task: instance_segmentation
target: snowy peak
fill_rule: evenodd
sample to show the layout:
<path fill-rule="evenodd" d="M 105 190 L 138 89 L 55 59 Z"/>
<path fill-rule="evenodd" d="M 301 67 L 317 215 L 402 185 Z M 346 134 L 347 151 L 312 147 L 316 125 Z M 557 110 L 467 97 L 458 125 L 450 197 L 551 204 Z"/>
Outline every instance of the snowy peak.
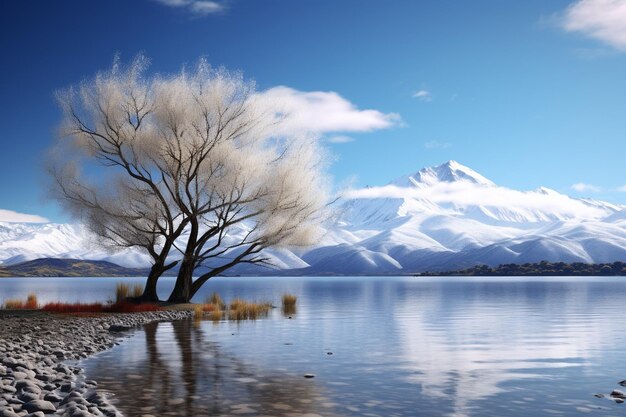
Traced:
<path fill-rule="evenodd" d="M 493 182 L 483 176 L 470 168 L 463 165 L 453 160 L 451 160 L 443 164 L 433 167 L 424 168 L 413 174 L 401 178 L 393 182 L 394 185 L 403 186 L 414 186 L 420 188 L 433 185 L 444 182 L 450 183 L 455 182 L 466 182 L 483 186 L 496 186 Z"/>
<path fill-rule="evenodd" d="M 546 195 L 558 196 L 562 195 L 558 192 L 552 189 L 545 187 L 541 186 L 534 190 L 535 193 Z"/>

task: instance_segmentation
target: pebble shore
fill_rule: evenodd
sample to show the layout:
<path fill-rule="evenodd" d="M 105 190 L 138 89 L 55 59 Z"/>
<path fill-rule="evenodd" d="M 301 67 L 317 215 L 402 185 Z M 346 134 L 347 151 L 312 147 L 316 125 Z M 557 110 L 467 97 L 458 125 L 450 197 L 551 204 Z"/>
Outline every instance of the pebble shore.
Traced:
<path fill-rule="evenodd" d="M 166 311 L 123 314 L 105 314 L 92 317 L 81 317 L 49 314 L 37 312 L 5 312 L 0 317 L 0 417 L 42 417 L 53 416 L 76 417 L 121 417 L 122 415 L 98 389 L 97 381 L 85 380 L 82 369 L 65 362 L 81 359 L 98 352 L 108 349 L 117 344 L 126 331 L 153 321 L 168 321 L 192 318 L 192 311 Z"/>

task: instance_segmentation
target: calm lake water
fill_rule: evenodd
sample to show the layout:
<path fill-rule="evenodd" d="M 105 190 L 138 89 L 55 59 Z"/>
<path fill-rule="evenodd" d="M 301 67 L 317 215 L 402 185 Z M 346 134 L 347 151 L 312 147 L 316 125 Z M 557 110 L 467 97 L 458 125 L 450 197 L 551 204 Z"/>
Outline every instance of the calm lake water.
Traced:
<path fill-rule="evenodd" d="M 625 416 L 626 404 L 617 404 L 607 398 L 594 398 L 594 394 L 607 394 L 619 387 L 616 382 L 626 379 L 626 281 L 622 278 L 432 278 L 394 277 L 308 278 L 217 278 L 209 282 L 198 300 L 216 290 L 227 300 L 237 297 L 272 301 L 278 305 L 281 293 L 288 292 L 298 295 L 297 313 L 290 319 L 276 309 L 268 318 L 243 322 L 188 321 L 153 324 L 133 332 L 119 346 L 83 361 L 88 378 L 98 379 L 101 388 L 115 395 L 118 407 L 128 416 L 155 415 L 252 415 L 293 416 L 309 413 L 325 416 L 572 416 L 586 414 L 596 416 Z M 0 279 L 0 298 L 22 297 L 34 289 L 42 300 L 105 300 L 112 297 L 116 279 Z M 162 290 L 164 295 L 173 282 L 166 278 Z M 316 374 L 314 379 L 304 379 L 306 373 Z"/>

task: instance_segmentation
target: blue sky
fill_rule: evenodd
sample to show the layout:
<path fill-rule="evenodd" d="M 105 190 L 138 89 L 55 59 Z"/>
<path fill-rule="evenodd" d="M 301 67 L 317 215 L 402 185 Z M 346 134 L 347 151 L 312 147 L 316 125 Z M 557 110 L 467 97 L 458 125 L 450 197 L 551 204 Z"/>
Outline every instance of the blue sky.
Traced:
<path fill-rule="evenodd" d="M 588 196 L 626 204 L 626 165 L 623 161 L 626 148 L 626 0 L 425 1 L 313 0 L 237 0 L 215 1 L 170 0 L 29 2 L 6 0 L 0 4 L 0 143 L 0 209 L 36 214 L 58 221 L 68 220 L 56 205 L 44 199 L 41 163 L 45 150 L 52 144 L 60 117 L 53 93 L 109 67 L 116 52 L 127 61 L 140 51 L 152 58 L 151 72 L 172 73 L 204 56 L 213 64 L 242 70 L 247 77 L 255 79 L 262 90 L 282 85 L 296 92 L 336 92 L 325 97 L 353 105 L 349 110 L 364 120 L 361 128 L 350 124 L 322 132 L 335 159 L 331 172 L 337 184 L 379 185 L 420 168 L 455 159 L 503 186 L 524 190 L 545 186 L 576 196 Z M 377 111 L 369 115 L 383 124 L 367 120 L 365 109 Z"/>

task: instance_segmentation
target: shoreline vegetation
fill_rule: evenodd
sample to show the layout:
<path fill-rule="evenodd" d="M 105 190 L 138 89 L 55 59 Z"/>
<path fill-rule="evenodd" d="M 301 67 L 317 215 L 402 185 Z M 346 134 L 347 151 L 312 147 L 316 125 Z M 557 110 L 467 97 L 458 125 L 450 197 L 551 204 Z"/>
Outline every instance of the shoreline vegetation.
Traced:
<path fill-rule="evenodd" d="M 492 267 L 485 265 L 479 265 L 465 269 L 439 272 L 423 272 L 415 276 L 626 276 L 626 262 L 619 262 L 595 264 L 554 262 L 542 261 L 538 263 L 512 264 L 502 264 L 496 267 Z"/>
<path fill-rule="evenodd" d="M 0 310 L 10 311 L 31 310 L 49 313 L 68 314 L 136 313 L 173 310 L 193 312 L 193 318 L 198 319 L 208 318 L 214 321 L 229 320 L 239 321 L 244 320 L 255 320 L 261 317 L 267 317 L 273 308 L 278 308 L 269 301 L 253 302 L 237 298 L 226 303 L 216 291 L 202 303 L 181 303 L 159 302 L 150 303 L 138 302 L 143 289 L 141 285 L 130 286 L 125 283 L 117 283 L 115 291 L 115 301 L 85 303 L 51 302 L 41 305 L 38 301 L 37 295 L 32 293 L 27 296 L 26 300 L 16 299 L 8 299 L 0 303 Z M 282 306 L 281 310 L 285 316 L 296 314 L 297 296 L 285 293 L 281 296 Z"/>
<path fill-rule="evenodd" d="M 115 299 L 105 303 L 65 303 L 57 302 L 40 305 L 35 294 L 29 294 L 26 300 L 15 299 L 3 301 L 0 311 L 0 388 L 4 394 L 0 399 L 0 415 L 4 417 L 15 417 L 25 415 L 81 416 L 86 417 L 104 416 L 121 417 L 121 413 L 108 399 L 105 392 L 99 391 L 97 381 L 84 379 L 84 368 L 66 362 L 79 360 L 108 349 L 120 343 L 120 337 L 130 330 L 157 321 L 167 321 L 208 318 L 214 321 L 231 320 L 254 320 L 268 315 L 274 307 L 271 302 L 250 302 L 237 298 L 227 303 L 215 292 L 202 303 L 186 303 L 182 304 L 164 303 L 133 303 L 131 298 L 141 294 L 142 287 L 118 283 L 115 292 Z M 297 296 L 285 293 L 282 297 L 282 310 L 295 314 Z"/>

